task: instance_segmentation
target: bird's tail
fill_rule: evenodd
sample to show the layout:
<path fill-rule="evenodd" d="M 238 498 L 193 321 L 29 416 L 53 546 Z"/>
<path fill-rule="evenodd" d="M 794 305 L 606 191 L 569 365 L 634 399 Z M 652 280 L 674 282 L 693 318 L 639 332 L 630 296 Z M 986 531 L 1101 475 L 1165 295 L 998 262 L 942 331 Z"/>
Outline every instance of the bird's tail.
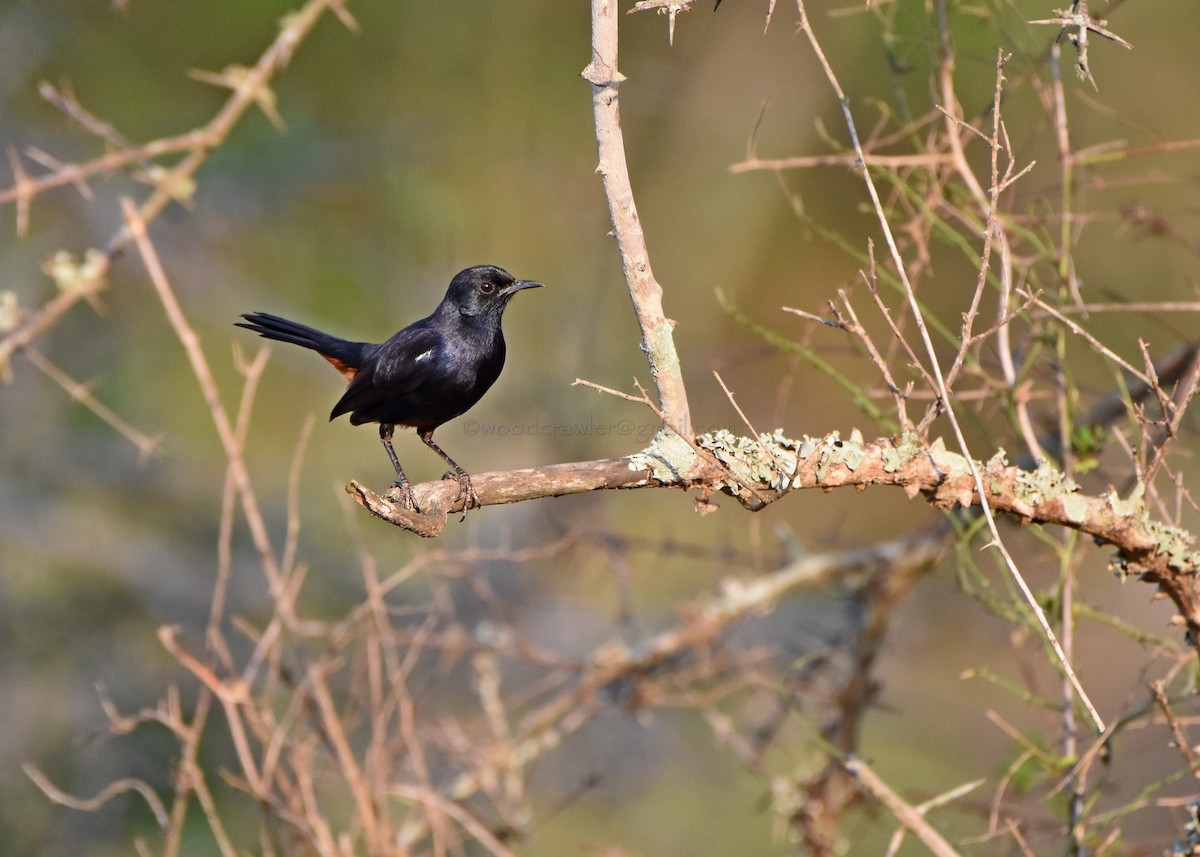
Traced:
<path fill-rule="evenodd" d="M 375 347 L 369 343 L 347 341 L 299 323 L 266 313 L 248 313 L 241 316 L 246 322 L 236 322 L 235 326 L 251 330 L 268 339 L 293 344 L 316 351 L 348 379 L 353 379 L 369 352 Z"/>

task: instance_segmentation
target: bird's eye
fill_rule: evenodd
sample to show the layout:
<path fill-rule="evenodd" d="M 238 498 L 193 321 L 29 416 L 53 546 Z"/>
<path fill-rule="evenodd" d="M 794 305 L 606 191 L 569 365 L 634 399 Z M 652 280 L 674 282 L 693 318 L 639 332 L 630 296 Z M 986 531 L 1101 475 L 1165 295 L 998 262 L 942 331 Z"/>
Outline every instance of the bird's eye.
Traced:
<path fill-rule="evenodd" d="M 484 281 L 479 286 L 480 293 L 484 295 L 490 295 L 494 294 L 497 288 L 496 284 L 490 281 Z"/>

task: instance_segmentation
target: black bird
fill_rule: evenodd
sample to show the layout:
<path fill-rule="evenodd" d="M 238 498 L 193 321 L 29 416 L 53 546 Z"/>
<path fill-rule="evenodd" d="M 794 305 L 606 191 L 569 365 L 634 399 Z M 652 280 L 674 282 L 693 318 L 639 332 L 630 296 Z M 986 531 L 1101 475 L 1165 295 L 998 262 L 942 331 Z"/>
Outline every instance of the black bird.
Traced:
<path fill-rule="evenodd" d="M 316 351 L 350 381 L 348 387 L 331 412 L 330 420 L 349 412 L 351 424 L 380 423 L 379 435 L 395 469 L 394 487 L 399 489 L 401 502 L 409 509 L 417 509 L 410 484 L 391 443 L 395 427 L 414 427 L 422 441 L 452 467 L 467 509 L 480 505 L 467 472 L 433 441 L 432 433 L 440 425 L 470 409 L 497 380 L 505 361 L 506 347 L 501 328 L 502 313 L 510 300 L 519 290 L 543 286 L 541 282 L 518 280 L 500 267 L 485 265 L 468 268 L 455 275 L 443 300 L 431 315 L 409 325 L 381 344 L 347 341 L 295 322 L 265 313 L 242 314 L 247 323 L 234 323 L 269 339 L 295 344 Z"/>

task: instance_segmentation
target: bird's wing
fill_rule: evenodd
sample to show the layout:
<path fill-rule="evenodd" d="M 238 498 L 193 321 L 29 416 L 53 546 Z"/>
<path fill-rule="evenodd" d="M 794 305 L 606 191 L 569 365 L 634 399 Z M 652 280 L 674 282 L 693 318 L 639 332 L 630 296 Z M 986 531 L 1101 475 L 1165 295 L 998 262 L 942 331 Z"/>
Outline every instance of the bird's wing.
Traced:
<path fill-rule="evenodd" d="M 430 378 L 436 371 L 444 346 L 444 340 L 440 333 L 430 327 L 417 323 L 401 331 L 386 342 L 376 347 L 363 364 L 332 411 L 330 420 L 344 413 L 370 409 L 388 399 L 408 394 Z"/>

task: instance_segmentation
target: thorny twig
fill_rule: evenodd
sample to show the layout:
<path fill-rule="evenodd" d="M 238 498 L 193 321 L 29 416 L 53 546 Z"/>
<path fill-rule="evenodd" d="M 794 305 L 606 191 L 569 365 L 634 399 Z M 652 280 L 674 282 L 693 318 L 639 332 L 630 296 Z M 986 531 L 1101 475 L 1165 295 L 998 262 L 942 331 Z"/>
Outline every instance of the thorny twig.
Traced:
<path fill-rule="evenodd" d="M 1076 69 L 1080 77 L 1091 83 L 1094 89 L 1099 89 L 1092 74 L 1088 58 L 1088 33 L 1095 33 L 1127 49 L 1133 49 L 1131 44 L 1108 29 L 1106 20 L 1091 17 L 1087 7 L 1087 0 L 1074 0 L 1069 10 L 1056 9 L 1054 17 L 1050 19 L 1033 20 L 1028 23 L 1058 26 L 1061 28 L 1055 43 L 1061 39 L 1063 33 L 1069 33 L 1068 39 L 1075 48 L 1077 54 Z"/>
<path fill-rule="evenodd" d="M 908 280 L 903 259 L 895 242 L 888 219 L 869 171 L 864 166 L 861 172 L 888 246 L 898 275 L 902 281 L 912 314 L 926 351 L 930 370 L 936 382 L 935 390 L 949 420 L 959 447 L 970 462 L 968 446 L 954 411 L 934 346 L 912 287 Z M 1072 683 L 1098 731 L 1103 731 L 1103 722 L 1067 659 L 1044 611 L 1018 569 L 1000 534 L 990 507 L 985 503 L 982 507 L 983 516 L 992 534 L 991 546 L 996 548 L 1024 597 L 1056 655 L 1060 665 Z M 807 37 L 840 101 L 855 151 L 861 155 L 861 148 L 848 101 L 813 31 L 802 0 L 797 0 L 801 16 L 801 29 Z M 979 497 L 987 496 L 980 470 L 972 463 L 970 468 Z M 997 74 L 1002 75 L 1002 63 Z"/>
<path fill-rule="evenodd" d="M 47 190 L 69 184 L 81 187 L 89 177 L 149 161 L 166 154 L 183 153 L 184 157 L 171 168 L 157 168 L 153 177 L 154 189 L 138 208 L 138 216 L 146 223 L 152 222 L 171 202 L 190 199 L 193 176 L 249 109 L 268 100 L 269 85 L 274 76 L 286 66 L 296 48 L 326 11 L 331 11 L 348 26 L 355 26 L 342 0 L 310 0 L 301 9 L 287 16 L 277 38 L 252 68 L 242 68 L 237 81 L 229 80 L 231 94 L 221 109 L 203 128 L 131 149 L 117 149 L 85 163 L 60 165 L 44 176 L 32 178 L 26 173 L 17 154 L 10 150 L 9 155 L 14 175 L 14 186 L 0 192 L 0 203 L 16 203 L 18 234 L 25 235 L 32 201 Z M 94 300 L 104 290 L 111 261 L 129 245 L 133 236 L 126 226 L 112 236 L 104 250 L 89 250 L 82 262 L 71 261 L 57 278 L 60 291 L 0 339 L 0 379 L 6 374 L 11 357 L 51 329 L 79 300 Z"/>

